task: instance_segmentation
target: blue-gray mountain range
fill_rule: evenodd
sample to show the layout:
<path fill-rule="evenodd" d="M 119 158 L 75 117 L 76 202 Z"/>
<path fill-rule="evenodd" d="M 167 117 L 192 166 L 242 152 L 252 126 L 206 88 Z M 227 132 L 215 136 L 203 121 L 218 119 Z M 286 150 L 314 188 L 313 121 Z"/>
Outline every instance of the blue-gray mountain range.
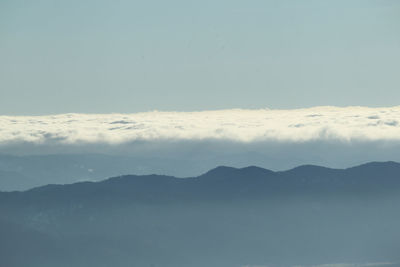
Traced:
<path fill-rule="evenodd" d="M 159 175 L 124 175 L 97 182 L 83 182 L 65 185 L 48 185 L 25 191 L 0 193 L 0 266 L 14 267 L 25 266 L 39 267 L 90 266 L 186 266 L 190 267 L 211 266 L 221 267 L 254 265 L 267 266 L 317 265 L 327 263 L 351 263 L 390 262 L 394 265 L 400 262 L 400 164 L 395 162 L 374 162 L 346 169 L 333 169 L 309 165 L 305 165 L 286 171 L 276 172 L 257 167 L 236 168 L 218 167 L 200 176 L 186 179 Z"/>

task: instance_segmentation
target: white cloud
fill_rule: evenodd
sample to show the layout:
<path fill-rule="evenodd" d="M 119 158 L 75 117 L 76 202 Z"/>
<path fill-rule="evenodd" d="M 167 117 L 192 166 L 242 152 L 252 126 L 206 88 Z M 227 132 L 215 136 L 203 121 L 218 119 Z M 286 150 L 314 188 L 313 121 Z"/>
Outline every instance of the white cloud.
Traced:
<path fill-rule="evenodd" d="M 400 106 L 387 108 L 349 107 L 344 108 L 327 106 L 302 109 L 284 110 L 272 110 L 268 109 L 252 110 L 244 110 L 240 109 L 194 112 L 150 112 L 130 114 L 65 114 L 50 116 L 0 116 L 0 144 L 19 143 L 17 142 L 40 143 L 52 142 L 65 144 L 88 143 L 97 143 L 118 144 L 140 140 L 200 140 L 209 139 L 226 140 L 242 142 L 265 141 L 300 142 L 322 140 L 338 140 L 348 142 L 355 140 L 369 141 L 384 140 L 400 140 Z"/>

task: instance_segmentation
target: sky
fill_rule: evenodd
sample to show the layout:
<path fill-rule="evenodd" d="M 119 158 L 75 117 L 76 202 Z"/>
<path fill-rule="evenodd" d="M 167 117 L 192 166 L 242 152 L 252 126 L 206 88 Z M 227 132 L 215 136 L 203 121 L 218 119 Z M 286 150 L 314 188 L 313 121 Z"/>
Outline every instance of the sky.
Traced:
<path fill-rule="evenodd" d="M 76 0 L 64 1 L 42 0 L 1 0 L 0 5 L 0 115 L 42 115 L 66 113 L 130 113 L 156 110 L 167 111 L 195 111 L 240 108 L 247 109 L 271 108 L 276 109 L 291 109 L 326 105 L 384 107 L 399 105 L 400 95 L 400 33 L 400 1 L 392 0 L 284 1 L 238 1 L 232 0 L 208 1 L 128 1 Z"/>

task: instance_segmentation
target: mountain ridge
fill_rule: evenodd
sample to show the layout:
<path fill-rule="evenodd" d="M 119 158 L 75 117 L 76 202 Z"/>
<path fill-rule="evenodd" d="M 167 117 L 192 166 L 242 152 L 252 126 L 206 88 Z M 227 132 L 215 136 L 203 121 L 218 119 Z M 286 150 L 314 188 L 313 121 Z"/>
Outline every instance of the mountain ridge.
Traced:
<path fill-rule="evenodd" d="M 210 178 L 221 175 L 249 175 L 248 170 L 253 174 L 255 173 L 263 175 L 269 175 L 274 174 L 274 175 L 295 173 L 298 174 L 298 171 L 316 171 L 314 170 L 332 172 L 342 172 L 358 170 L 362 170 L 366 168 L 370 169 L 386 167 L 396 168 L 400 171 L 400 163 L 393 161 L 386 161 L 382 162 L 374 161 L 343 169 L 337 168 L 332 168 L 316 165 L 302 165 L 283 171 L 274 171 L 264 168 L 256 166 L 250 166 L 238 168 L 227 166 L 218 166 L 201 175 L 193 177 L 184 177 L 184 178 L 166 175 L 158 174 L 139 175 L 133 174 L 129 174 L 106 178 L 106 179 L 98 181 L 84 181 L 67 184 L 49 184 L 18 192 L 25 192 L 53 186 L 61 186 L 79 184 L 87 183 L 90 184 L 111 182 L 129 177 L 138 179 L 153 178 L 157 178 L 178 179 L 178 180 Z M 400 172 L 399 173 L 399 180 L 400 178 Z"/>
<path fill-rule="evenodd" d="M 275 172 L 253 166 L 243 168 L 219 167 L 196 177 L 184 178 L 162 175 L 131 175 L 117 176 L 98 182 L 84 182 L 62 185 L 49 185 L 25 191 L 7 192 L 0 193 L 0 224 L 3 228 L 0 243 L 0 259 L 12 267 L 29 266 L 38 267 L 97 266 L 102 267 L 115 266 L 120 267 L 135 266 L 192 267 L 212 266 L 223 267 L 256 265 L 267 266 L 314 266 L 328 262 L 377 262 L 381 261 L 400 262 L 398 254 L 400 235 L 398 228 L 400 217 L 398 210 L 400 202 L 400 164 L 393 162 L 376 162 L 347 169 L 332 169 L 307 165 L 282 172 Z M 13 248 L 19 246 L 28 259 L 13 252 Z M 25 245 L 20 245 L 22 239 L 28 241 Z M 49 248 L 53 250 L 49 259 Z"/>
<path fill-rule="evenodd" d="M 330 195 L 339 193 L 349 196 L 360 194 L 390 194 L 400 192 L 400 163 L 394 162 L 372 162 L 345 169 L 335 169 L 312 165 L 304 165 L 285 171 L 273 171 L 254 166 L 238 168 L 219 166 L 197 177 L 178 178 L 173 176 L 150 174 L 152 175 L 122 175 L 108 178 L 98 182 L 86 181 L 68 184 L 49 184 L 24 191 L 0 192 L 1 199 L 13 201 L 17 199 L 26 203 L 30 201 L 42 201 L 78 202 L 82 200 L 94 199 L 104 200 L 104 197 L 111 198 L 123 198 L 127 201 L 152 202 L 162 202 L 197 201 L 205 199 L 214 200 L 246 199 L 280 197 L 296 195 Z"/>

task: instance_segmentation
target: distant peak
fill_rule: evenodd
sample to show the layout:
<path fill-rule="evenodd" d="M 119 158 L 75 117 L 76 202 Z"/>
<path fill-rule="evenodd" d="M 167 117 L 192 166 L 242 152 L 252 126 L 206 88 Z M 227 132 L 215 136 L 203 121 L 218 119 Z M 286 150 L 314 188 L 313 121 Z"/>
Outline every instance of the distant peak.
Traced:
<path fill-rule="evenodd" d="M 262 174 L 269 173 L 273 173 L 275 172 L 264 168 L 263 168 L 256 166 L 252 166 L 254 165 L 246 167 L 240 169 L 240 171 L 244 172 L 253 173 L 264 173 Z"/>
<path fill-rule="evenodd" d="M 391 167 L 400 167 L 400 163 L 393 161 L 385 161 L 381 162 L 377 161 L 372 161 L 374 162 L 370 162 L 366 163 L 356 166 L 348 168 L 349 169 L 366 168 L 373 168 L 386 167 L 384 168 Z"/>
<path fill-rule="evenodd" d="M 332 169 L 327 167 L 317 165 L 307 164 L 305 165 L 301 165 L 291 169 L 290 169 L 286 171 L 291 171 L 308 170 L 323 170 Z"/>
<path fill-rule="evenodd" d="M 250 166 L 242 168 L 237 168 L 225 166 L 219 166 L 209 171 L 203 175 L 201 176 L 214 176 L 212 177 L 219 176 L 225 176 L 234 174 L 239 175 L 251 175 L 249 176 L 258 175 L 263 175 L 275 173 L 273 171 L 259 167 L 255 166 Z"/>
<path fill-rule="evenodd" d="M 238 170 L 237 168 L 225 166 L 219 166 L 213 169 L 212 169 L 204 174 L 205 175 L 217 175 L 226 174 L 234 172 Z"/>

